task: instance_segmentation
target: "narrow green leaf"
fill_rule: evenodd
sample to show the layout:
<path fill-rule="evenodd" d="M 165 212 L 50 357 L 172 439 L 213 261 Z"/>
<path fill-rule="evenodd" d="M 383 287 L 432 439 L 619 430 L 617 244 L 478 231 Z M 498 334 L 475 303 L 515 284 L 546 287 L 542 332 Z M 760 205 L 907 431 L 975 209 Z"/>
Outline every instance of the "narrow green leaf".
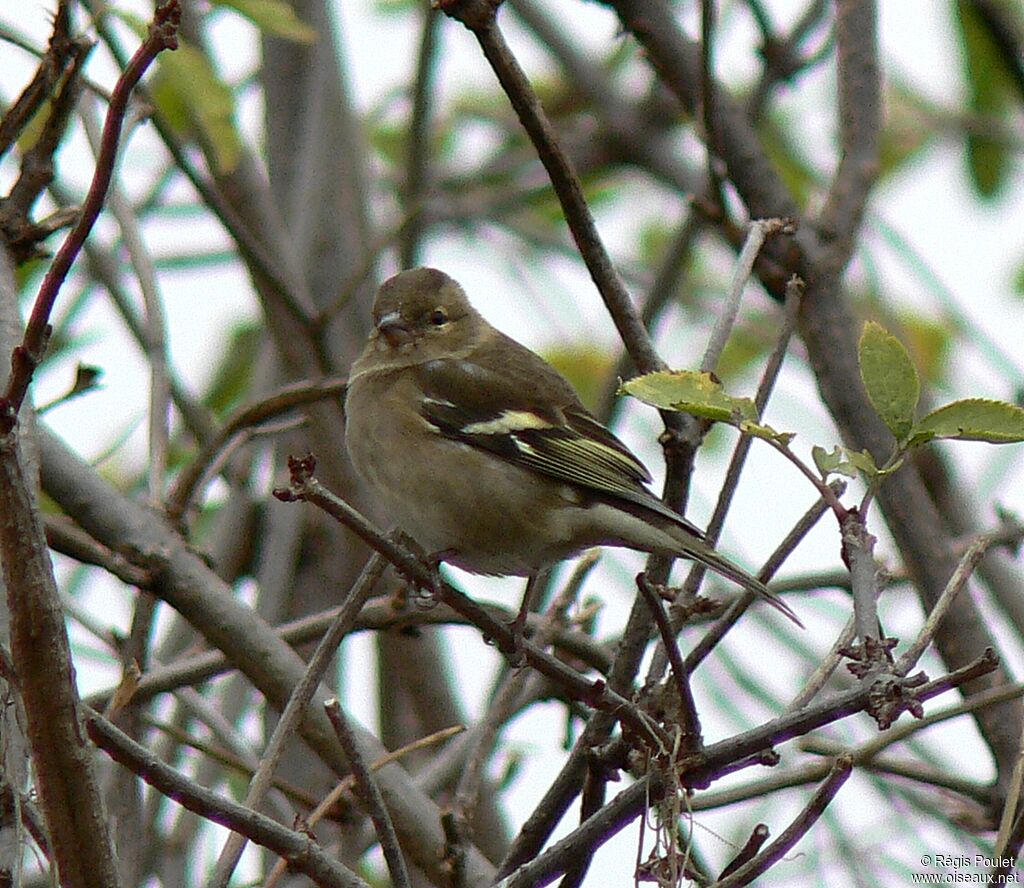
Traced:
<path fill-rule="evenodd" d="M 1013 280 L 1013 290 L 1015 295 L 1019 297 L 1024 297 L 1024 261 L 1018 265 Z"/>
<path fill-rule="evenodd" d="M 620 393 L 628 394 L 661 409 L 668 409 L 688 412 L 698 417 L 735 424 L 745 420 L 756 424 L 758 420 L 756 408 L 751 399 L 730 397 L 718 381 L 709 374 L 695 371 L 660 371 L 629 379 L 620 388 Z"/>
<path fill-rule="evenodd" d="M 886 117 L 885 126 L 881 134 L 879 182 L 898 174 L 917 159 L 925 148 L 935 142 L 939 134 L 935 128 L 922 125 L 922 119 L 932 109 L 926 99 L 915 92 L 912 87 L 896 79 L 888 84 L 885 97 Z"/>
<path fill-rule="evenodd" d="M 157 106 L 172 126 L 187 138 L 198 138 L 212 150 L 213 160 L 220 172 L 230 172 L 237 165 L 241 152 L 241 146 L 234 122 L 234 97 L 229 87 L 220 80 L 205 54 L 194 46 L 181 42 L 176 52 L 162 53 L 157 59 L 157 69 L 151 84 L 151 94 Z"/>
<path fill-rule="evenodd" d="M 214 0 L 214 6 L 230 7 L 249 20 L 262 32 L 271 36 L 302 43 L 314 43 L 318 36 L 317 31 L 300 20 L 291 5 L 285 0 Z"/>
<path fill-rule="evenodd" d="M 875 322 L 868 322 L 865 326 L 858 346 L 861 375 L 868 395 L 875 410 L 886 425 L 899 440 L 905 439 L 912 429 L 914 416 L 920 393 L 920 386 L 917 372 L 907 351 L 899 340 Z"/>
<path fill-rule="evenodd" d="M 737 427 L 741 432 L 750 436 L 767 440 L 773 440 L 787 447 L 796 436 L 795 433 L 785 432 L 780 432 L 767 425 L 747 420 L 740 420 Z"/>
<path fill-rule="evenodd" d="M 230 330 L 227 346 L 202 399 L 204 404 L 219 416 L 223 416 L 240 403 L 250 390 L 262 339 L 262 328 L 256 324 L 245 322 L 234 325 Z"/>
<path fill-rule="evenodd" d="M 963 0 L 957 0 L 955 20 L 962 49 L 961 55 L 963 74 L 969 91 L 968 110 L 979 118 L 1004 119 L 1012 102 L 1012 82 L 1004 58 L 974 4 Z M 994 198 L 1005 186 L 1011 169 L 1012 159 L 1008 145 L 984 132 L 973 129 L 966 133 L 966 143 L 968 167 L 977 192 L 983 198 Z"/>
<path fill-rule="evenodd" d="M 918 445 L 937 438 L 981 441 L 995 444 L 1024 442 L 1024 409 L 1005 402 L 983 399 L 965 399 L 948 404 L 924 416 L 914 429 L 910 439 L 910 445 Z"/>

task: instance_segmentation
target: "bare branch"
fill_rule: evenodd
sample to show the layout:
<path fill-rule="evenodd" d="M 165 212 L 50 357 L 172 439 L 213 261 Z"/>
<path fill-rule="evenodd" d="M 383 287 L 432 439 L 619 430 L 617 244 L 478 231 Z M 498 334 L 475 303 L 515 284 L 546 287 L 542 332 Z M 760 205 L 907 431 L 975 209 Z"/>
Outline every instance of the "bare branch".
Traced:
<path fill-rule="evenodd" d="M 213 793 L 164 764 L 149 750 L 137 743 L 98 713 L 92 712 L 87 716 L 86 727 L 92 740 L 116 761 L 136 774 L 161 793 L 189 810 L 225 827 L 272 851 L 288 861 L 290 866 L 310 877 L 316 885 L 326 888 L 369 888 L 368 884 L 320 848 L 313 839 L 302 833 L 284 828 L 269 817 Z"/>
<path fill-rule="evenodd" d="M 386 566 L 384 560 L 375 554 L 367 563 L 355 584 L 349 592 L 330 629 L 324 634 L 308 664 L 302 679 L 291 694 L 268 742 L 258 769 L 251 780 L 246 794 L 245 805 L 251 808 L 257 808 L 271 786 L 274 771 L 283 753 L 285 743 L 295 731 L 304 711 L 320 684 L 338 646 L 351 629 L 363 605 L 372 593 Z M 225 843 L 210 882 L 211 886 L 226 886 L 240 858 L 245 846 L 244 837 L 237 833 Z"/>
<path fill-rule="evenodd" d="M 6 392 L 0 402 L 0 433 L 7 433 L 12 428 L 35 369 L 43 357 L 49 332 L 49 318 L 61 286 L 101 211 L 111 180 L 121 132 L 131 92 L 158 54 L 165 49 L 174 49 L 177 44 L 177 29 L 180 13 L 178 0 L 167 0 L 156 11 L 146 40 L 138 49 L 120 76 L 114 89 L 104 125 L 100 151 L 91 184 L 82 208 L 81 218 L 62 245 L 46 274 L 32 309 L 23 341 L 12 356 L 12 371 Z"/>
<path fill-rule="evenodd" d="M 747 884 L 764 873 L 790 851 L 822 815 L 825 809 L 852 773 L 852 759 L 848 756 L 840 756 L 835 761 L 827 778 L 800 814 L 780 836 L 753 859 L 715 883 L 716 888 L 733 888 Z"/>

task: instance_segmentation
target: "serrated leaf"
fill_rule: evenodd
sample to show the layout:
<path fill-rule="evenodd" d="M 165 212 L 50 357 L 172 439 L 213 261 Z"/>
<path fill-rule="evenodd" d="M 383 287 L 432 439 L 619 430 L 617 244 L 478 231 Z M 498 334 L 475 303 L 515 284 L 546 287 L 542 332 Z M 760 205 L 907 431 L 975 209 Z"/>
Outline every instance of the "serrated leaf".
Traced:
<path fill-rule="evenodd" d="M 229 7 L 248 19 L 263 33 L 271 36 L 302 43 L 314 43 L 318 37 L 317 31 L 299 19 L 291 5 L 283 0 L 213 0 L 215 6 Z"/>
<path fill-rule="evenodd" d="M 187 138 L 199 137 L 212 153 L 212 162 L 220 172 L 230 172 L 237 165 L 241 152 L 241 146 L 234 123 L 234 97 L 230 89 L 220 80 L 205 54 L 194 46 L 179 41 L 179 48 L 174 53 L 162 53 L 157 59 L 157 69 L 151 84 L 151 94 L 157 107 L 164 115 L 171 126 Z"/>
<path fill-rule="evenodd" d="M 876 412 L 897 439 L 904 440 L 911 431 L 920 392 L 919 378 L 909 354 L 900 341 L 876 322 L 868 322 L 864 328 L 858 348 L 861 375 L 869 398 Z"/>
<path fill-rule="evenodd" d="M 1024 409 L 1006 402 L 984 399 L 965 399 L 948 404 L 924 416 L 914 429 L 910 439 L 910 445 L 918 445 L 937 438 L 979 441 L 996 444 L 1024 442 Z"/>
<path fill-rule="evenodd" d="M 736 424 L 744 420 L 756 424 L 759 418 L 753 401 L 748 398 L 736 398 L 727 394 L 721 385 L 710 374 L 696 371 L 659 371 L 630 379 L 621 385 L 620 391 L 661 409 L 685 411 L 702 418 Z"/>

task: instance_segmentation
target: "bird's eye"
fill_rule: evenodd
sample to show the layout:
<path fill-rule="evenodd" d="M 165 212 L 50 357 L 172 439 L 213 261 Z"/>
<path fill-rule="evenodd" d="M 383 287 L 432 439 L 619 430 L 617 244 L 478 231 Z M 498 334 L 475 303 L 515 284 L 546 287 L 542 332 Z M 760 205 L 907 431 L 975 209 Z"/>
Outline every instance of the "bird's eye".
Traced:
<path fill-rule="evenodd" d="M 436 326 L 442 326 L 448 322 L 448 314 L 444 309 L 436 308 L 431 313 L 429 317 L 430 323 Z"/>

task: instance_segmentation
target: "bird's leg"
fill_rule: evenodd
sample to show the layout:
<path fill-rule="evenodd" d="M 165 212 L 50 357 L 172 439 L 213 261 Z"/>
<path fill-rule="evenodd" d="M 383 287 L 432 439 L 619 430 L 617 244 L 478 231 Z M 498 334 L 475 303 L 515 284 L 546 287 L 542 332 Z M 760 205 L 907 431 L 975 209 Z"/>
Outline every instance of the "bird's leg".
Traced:
<path fill-rule="evenodd" d="M 429 588 L 420 586 L 420 591 L 424 599 L 429 600 L 432 606 L 443 599 L 443 579 L 440 573 L 440 563 L 457 554 L 455 549 L 448 549 L 428 554 L 422 558 L 428 568 L 431 575 L 431 584 Z"/>
<path fill-rule="evenodd" d="M 539 580 L 539 574 L 531 574 L 528 578 L 520 607 L 515 619 L 508 624 L 512 634 L 513 646 L 510 659 L 513 666 L 522 665 L 525 661 L 523 650 L 523 643 L 527 621 L 535 595 Z"/>
<path fill-rule="evenodd" d="M 456 553 L 451 549 L 431 554 L 425 553 L 422 547 L 411 537 L 399 529 L 393 528 L 389 535 L 392 540 L 408 550 L 422 561 L 430 574 L 430 584 L 424 584 L 421 580 L 400 572 L 412 594 L 413 604 L 423 609 L 429 609 L 443 599 L 443 581 L 439 569 L 440 563 Z"/>

